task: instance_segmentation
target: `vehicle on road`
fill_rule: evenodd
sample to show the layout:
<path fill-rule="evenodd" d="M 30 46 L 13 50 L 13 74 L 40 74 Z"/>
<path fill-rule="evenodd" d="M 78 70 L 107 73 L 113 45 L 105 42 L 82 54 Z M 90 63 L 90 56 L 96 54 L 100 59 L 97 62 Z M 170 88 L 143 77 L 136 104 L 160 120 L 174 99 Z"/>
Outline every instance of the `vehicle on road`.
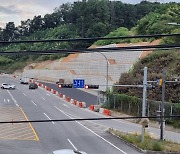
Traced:
<path fill-rule="evenodd" d="M 23 84 L 28 84 L 29 82 L 29 78 L 27 77 L 23 77 L 20 79 L 20 83 Z"/>
<path fill-rule="evenodd" d="M 56 81 L 56 84 L 63 84 L 64 83 L 64 79 L 58 79 L 60 80 Z"/>
<path fill-rule="evenodd" d="M 37 89 L 38 87 L 39 86 L 35 83 L 30 83 L 29 85 L 29 89 Z"/>
<path fill-rule="evenodd" d="M 53 154 L 88 154 L 86 152 L 74 150 L 68 149 L 63 149 L 61 150 L 53 151 Z"/>
<path fill-rule="evenodd" d="M 2 83 L 1 88 L 4 89 L 15 89 L 15 85 L 12 84 Z"/>

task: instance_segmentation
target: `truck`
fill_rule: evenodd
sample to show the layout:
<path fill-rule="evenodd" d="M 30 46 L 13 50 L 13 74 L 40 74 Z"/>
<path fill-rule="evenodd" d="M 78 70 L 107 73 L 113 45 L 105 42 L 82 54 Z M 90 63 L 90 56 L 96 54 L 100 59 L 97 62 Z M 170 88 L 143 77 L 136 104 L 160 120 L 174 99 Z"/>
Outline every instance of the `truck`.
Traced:
<path fill-rule="evenodd" d="M 24 77 L 20 78 L 20 83 L 23 84 L 28 84 L 29 82 L 29 78 L 27 77 Z"/>

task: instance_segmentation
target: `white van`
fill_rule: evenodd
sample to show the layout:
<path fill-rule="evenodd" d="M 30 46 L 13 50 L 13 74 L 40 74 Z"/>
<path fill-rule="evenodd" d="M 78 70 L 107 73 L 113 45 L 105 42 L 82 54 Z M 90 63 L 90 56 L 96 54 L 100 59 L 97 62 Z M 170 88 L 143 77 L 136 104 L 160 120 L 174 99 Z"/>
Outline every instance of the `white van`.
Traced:
<path fill-rule="evenodd" d="M 23 84 L 28 84 L 29 82 L 29 78 L 27 77 L 23 77 L 20 79 L 20 83 Z"/>

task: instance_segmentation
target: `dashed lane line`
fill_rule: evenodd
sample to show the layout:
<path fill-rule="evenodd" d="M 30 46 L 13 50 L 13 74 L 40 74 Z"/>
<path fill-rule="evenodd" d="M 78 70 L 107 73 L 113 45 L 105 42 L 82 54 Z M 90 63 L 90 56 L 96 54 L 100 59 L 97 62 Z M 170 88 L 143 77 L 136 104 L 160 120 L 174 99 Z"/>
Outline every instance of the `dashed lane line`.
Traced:
<path fill-rule="evenodd" d="M 36 106 L 38 105 L 33 101 L 31 100 L 32 103 Z"/>
<path fill-rule="evenodd" d="M 50 117 L 45 113 L 43 114 L 50 120 L 51 120 L 53 119 L 48 118 Z M 53 125 L 55 123 L 52 121 Z"/>
<path fill-rule="evenodd" d="M 65 106 L 69 108 L 69 106 L 65 104 L 62 104 Z"/>

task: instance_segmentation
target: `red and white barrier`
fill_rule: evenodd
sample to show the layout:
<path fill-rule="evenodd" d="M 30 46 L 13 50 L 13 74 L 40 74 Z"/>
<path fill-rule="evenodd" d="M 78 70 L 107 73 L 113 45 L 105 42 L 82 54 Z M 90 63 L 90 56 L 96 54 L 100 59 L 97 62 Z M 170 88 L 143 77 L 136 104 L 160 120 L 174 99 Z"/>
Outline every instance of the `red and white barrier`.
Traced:
<path fill-rule="evenodd" d="M 59 97 L 62 98 L 63 98 L 63 94 L 61 93 L 59 93 Z"/>
<path fill-rule="evenodd" d="M 64 101 L 66 99 L 66 95 L 63 95 L 62 99 L 63 97 Z"/>
<path fill-rule="evenodd" d="M 74 101 L 74 99 L 71 99 L 70 102 L 72 105 Z"/>
<path fill-rule="evenodd" d="M 110 110 L 102 108 L 100 108 L 99 111 L 99 113 L 109 116 L 111 116 Z"/>
<path fill-rule="evenodd" d="M 67 96 L 66 97 L 66 101 L 69 102 L 70 102 L 71 98 Z"/>

